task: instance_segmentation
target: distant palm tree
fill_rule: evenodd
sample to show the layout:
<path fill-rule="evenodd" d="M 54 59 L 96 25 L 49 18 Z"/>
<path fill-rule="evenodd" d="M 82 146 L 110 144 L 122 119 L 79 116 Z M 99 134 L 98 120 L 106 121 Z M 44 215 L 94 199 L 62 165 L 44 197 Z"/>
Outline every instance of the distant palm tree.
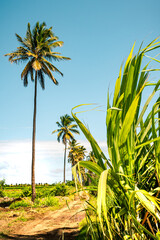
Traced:
<path fill-rule="evenodd" d="M 85 158 L 86 149 L 83 147 L 85 146 L 83 146 L 78 143 L 77 142 L 74 138 L 69 144 L 69 148 L 68 161 L 69 162 L 71 163 L 72 167 L 80 161 L 84 160 Z M 72 180 L 74 180 L 73 178 L 73 174 L 72 176 Z"/>
<path fill-rule="evenodd" d="M 53 34 L 51 26 L 48 30 L 45 23 L 40 24 L 37 22 L 35 26 L 32 31 L 31 31 L 29 22 L 27 29 L 26 36 L 23 40 L 17 33 L 16 35 L 17 39 L 21 46 L 16 48 L 18 49 L 11 53 L 6 54 L 5 56 L 9 56 L 9 61 L 15 63 L 28 61 L 24 69 L 21 74 L 21 79 L 23 80 L 24 86 L 28 86 L 28 76 L 30 73 L 31 80 L 35 82 L 34 99 L 34 106 L 33 125 L 32 148 L 32 180 L 31 178 L 32 186 L 32 201 L 34 202 L 36 196 L 35 187 L 35 144 L 36 126 L 36 122 L 37 88 L 37 81 L 38 79 L 43 90 L 45 88 L 44 77 L 45 73 L 53 82 L 56 86 L 58 83 L 52 74 L 52 71 L 60 74 L 63 76 L 62 72 L 59 71 L 51 62 L 51 60 L 57 61 L 64 60 L 68 60 L 71 58 L 60 56 L 60 53 L 51 51 L 56 47 L 60 47 L 63 45 L 63 41 L 58 41 L 58 37 Z"/>
<path fill-rule="evenodd" d="M 64 184 L 65 182 L 65 174 L 66 158 L 67 142 L 68 142 L 74 139 L 73 133 L 78 134 L 79 134 L 79 131 L 77 130 L 77 126 L 76 124 L 72 124 L 74 121 L 74 119 L 67 114 L 65 115 L 60 117 L 60 122 L 56 122 L 56 124 L 57 124 L 59 128 L 58 129 L 53 131 L 52 134 L 56 132 L 58 132 L 57 139 L 59 143 L 62 138 L 62 141 L 65 146 L 64 157 Z"/>
<path fill-rule="evenodd" d="M 74 139 L 71 141 L 70 141 L 68 149 L 69 149 L 68 160 L 69 164 L 70 162 L 72 167 L 76 164 L 77 161 L 76 160 L 78 156 L 79 150 L 79 143 L 76 143 L 78 142 Z"/>

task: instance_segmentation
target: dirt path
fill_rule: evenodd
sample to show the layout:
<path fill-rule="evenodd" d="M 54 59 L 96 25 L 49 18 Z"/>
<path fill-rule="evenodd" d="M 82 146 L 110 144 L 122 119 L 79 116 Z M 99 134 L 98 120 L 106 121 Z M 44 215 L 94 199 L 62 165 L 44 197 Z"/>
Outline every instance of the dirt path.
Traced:
<path fill-rule="evenodd" d="M 48 211 L 44 213 L 37 213 L 33 214 L 34 217 L 35 218 L 24 223 L 15 223 L 10 229 L 10 233 L 8 234 L 3 234 L 3 238 L 0 238 L 1 239 L 13 239 L 17 240 L 22 239 L 31 239 L 35 240 L 36 239 L 40 240 L 47 239 L 60 240 L 62 239 L 67 240 L 71 240 L 76 239 L 76 237 L 78 233 L 79 222 L 85 217 L 85 214 L 83 210 L 84 208 L 84 201 L 82 201 L 78 199 L 69 203 L 67 207 L 67 205 L 60 209 L 55 211 Z M 0 231 L 2 231 L 2 227 L 5 227 L 5 223 L 4 220 L 0 221 Z"/>

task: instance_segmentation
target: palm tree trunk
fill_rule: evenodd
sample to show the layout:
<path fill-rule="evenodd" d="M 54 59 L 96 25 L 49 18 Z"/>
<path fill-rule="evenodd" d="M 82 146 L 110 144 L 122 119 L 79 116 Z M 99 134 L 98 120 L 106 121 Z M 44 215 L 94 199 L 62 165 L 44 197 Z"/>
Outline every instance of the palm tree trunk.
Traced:
<path fill-rule="evenodd" d="M 36 70 L 35 77 L 35 86 L 34 101 L 34 107 L 33 122 L 33 128 L 32 143 L 32 174 L 31 178 L 32 188 L 32 199 L 33 203 L 36 197 L 35 182 L 35 145 L 36 129 L 36 115 L 37 99 L 37 72 Z"/>
<path fill-rule="evenodd" d="M 67 145 L 67 141 L 65 142 L 65 146 L 64 159 L 64 178 L 63 182 L 65 183 L 65 178 L 66 164 L 66 155 Z"/>

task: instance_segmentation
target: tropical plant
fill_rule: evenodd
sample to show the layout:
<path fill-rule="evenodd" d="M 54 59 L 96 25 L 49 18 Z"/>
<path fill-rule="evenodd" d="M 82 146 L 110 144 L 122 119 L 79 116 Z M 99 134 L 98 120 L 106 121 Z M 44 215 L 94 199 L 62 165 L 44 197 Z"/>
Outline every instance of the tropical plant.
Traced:
<path fill-rule="evenodd" d="M 86 239 L 102 239 L 119 240 L 117 239 L 131 240 L 160 239 L 160 202 L 159 198 L 160 194 L 160 137 L 159 132 L 160 126 L 159 111 L 160 97 L 155 101 L 150 112 L 148 106 L 154 96 L 158 90 L 160 84 L 160 80 L 154 84 L 149 82 L 149 72 L 155 71 L 160 69 L 149 69 L 149 64 L 151 61 L 160 62 L 155 57 L 150 57 L 150 62 L 146 66 L 142 65 L 142 60 L 147 53 L 159 48 L 160 44 L 157 38 L 145 47 L 141 47 L 136 55 L 133 55 L 134 45 L 125 64 L 124 69 L 121 68 L 115 86 L 112 105 L 111 105 L 108 92 L 106 124 L 107 130 L 107 142 L 109 159 L 107 159 L 97 143 L 85 125 L 77 118 L 76 113 L 72 113 L 73 117 L 84 134 L 90 143 L 95 156 L 96 162 L 86 161 L 82 161 L 73 167 L 73 173 L 76 180 L 76 173 L 81 165 L 96 174 L 98 180 L 98 184 L 95 189 L 97 189 L 97 206 L 92 208 L 96 213 L 96 220 L 94 221 L 87 212 L 87 218 L 88 226 L 86 230 Z M 153 90 L 142 107 L 142 94 L 147 86 L 154 86 Z M 107 204 L 107 197 L 110 196 L 111 204 Z"/>
<path fill-rule="evenodd" d="M 68 142 L 74 139 L 73 133 L 78 134 L 79 134 L 79 131 L 77 129 L 77 124 L 73 124 L 74 120 L 72 117 L 67 114 L 64 114 L 66 115 L 60 117 L 60 122 L 56 122 L 57 126 L 58 124 L 58 129 L 54 130 L 52 133 L 52 134 L 58 132 L 57 137 L 59 143 L 62 138 L 62 142 L 65 146 L 64 155 L 64 184 L 65 182 L 65 174 L 66 162 L 66 158 L 67 142 Z"/>
<path fill-rule="evenodd" d="M 72 167 L 78 162 L 83 160 L 85 158 L 86 148 L 85 150 L 84 146 L 80 145 L 74 138 L 73 140 L 69 142 L 69 148 L 68 146 L 69 151 L 68 158 L 68 163 L 69 161 L 72 165 Z"/>
<path fill-rule="evenodd" d="M 72 167 L 77 163 L 80 161 L 84 160 L 85 158 L 86 149 L 83 147 L 85 146 L 83 146 L 78 143 L 77 142 L 74 138 L 69 144 L 69 148 L 68 161 L 69 162 L 71 163 Z M 85 179 L 85 173 L 84 173 L 82 175 Z M 73 179 L 73 174 L 72 176 L 72 181 Z M 81 168 L 81 172 L 82 174 L 82 170 Z"/>
<path fill-rule="evenodd" d="M 31 178 L 32 186 L 32 201 L 34 201 L 36 196 L 35 185 L 35 148 L 36 126 L 36 122 L 37 100 L 37 81 L 38 79 L 42 89 L 45 89 L 44 75 L 47 75 L 53 82 L 57 86 L 58 82 L 53 75 L 52 72 L 57 72 L 63 76 L 62 72 L 57 69 L 51 62 L 52 61 L 68 60 L 71 58 L 60 56 L 60 53 L 52 51 L 55 47 L 60 47 L 63 45 L 63 41 L 58 41 L 58 37 L 54 35 L 52 31 L 52 27 L 47 28 L 45 23 L 40 24 L 37 22 L 35 26 L 32 31 L 31 31 L 29 22 L 27 29 L 26 36 L 23 40 L 17 33 L 16 35 L 17 39 L 21 46 L 16 48 L 18 49 L 11 53 L 6 54 L 5 56 L 9 56 L 9 61 L 12 63 L 16 63 L 28 61 L 24 69 L 21 74 L 21 78 L 23 81 L 25 88 L 28 84 L 28 76 L 31 75 L 31 80 L 35 82 L 34 95 L 34 105 L 33 124 L 32 147 L 32 180 Z"/>

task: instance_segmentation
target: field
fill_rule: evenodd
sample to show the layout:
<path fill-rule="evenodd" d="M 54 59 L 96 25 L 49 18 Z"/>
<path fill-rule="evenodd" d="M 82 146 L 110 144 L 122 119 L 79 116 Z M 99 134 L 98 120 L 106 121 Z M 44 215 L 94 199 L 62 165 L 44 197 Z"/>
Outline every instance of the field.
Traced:
<path fill-rule="evenodd" d="M 54 186 L 36 186 L 37 193 L 37 197 L 33 205 L 31 201 L 31 197 L 30 186 L 20 186 L 4 187 L 3 191 L 4 197 L 0 199 L 0 239 L 63 239 L 65 236 L 65 239 L 74 239 L 78 235 L 79 229 L 79 224 L 85 216 L 84 210 L 84 200 L 80 199 L 73 186 L 69 186 L 64 184 L 57 184 Z"/>

